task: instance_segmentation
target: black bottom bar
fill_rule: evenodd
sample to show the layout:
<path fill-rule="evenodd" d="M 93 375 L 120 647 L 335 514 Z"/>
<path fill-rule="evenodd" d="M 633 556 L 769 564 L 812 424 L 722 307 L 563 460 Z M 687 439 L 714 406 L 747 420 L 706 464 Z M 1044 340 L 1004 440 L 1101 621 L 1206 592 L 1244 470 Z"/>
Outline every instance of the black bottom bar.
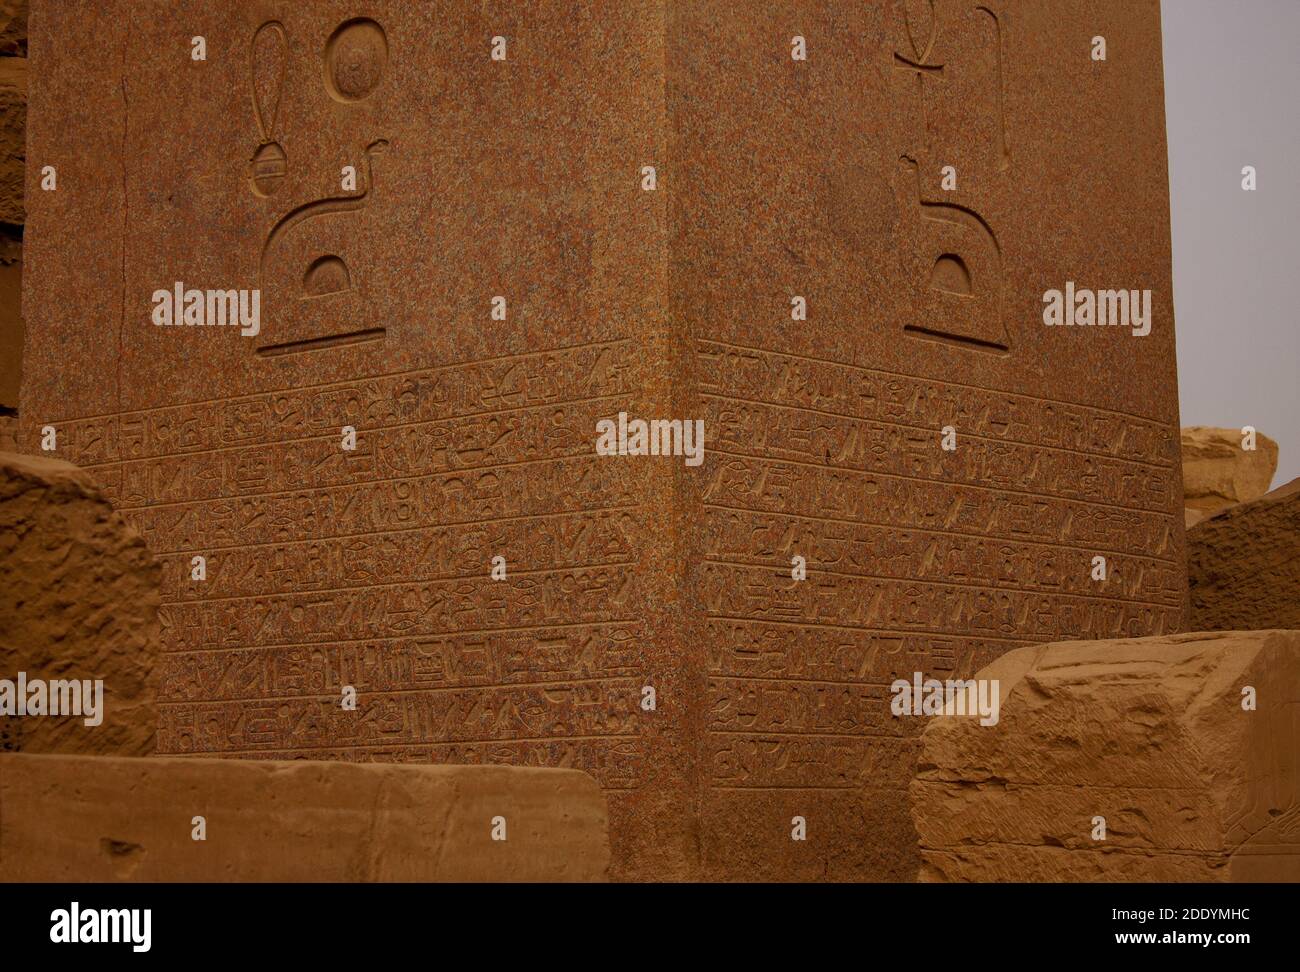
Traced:
<path fill-rule="evenodd" d="M 1045 949 L 1023 954 L 1075 959 L 1081 953 L 1185 954 L 1192 949 L 1229 962 L 1254 946 L 1288 947 L 1294 929 L 1294 887 L 1282 885 L 609 885 L 601 886 L 441 885 L 48 885 L 0 885 L 0 918 L 7 960 L 36 951 L 51 956 L 77 949 L 77 958 L 117 955 L 130 962 L 153 955 L 167 960 L 235 958 L 405 961 L 422 954 L 428 963 L 477 963 L 496 968 L 504 961 L 652 966 L 690 955 L 695 962 L 715 953 L 730 964 L 750 954 L 770 960 L 789 948 L 809 962 L 838 953 L 928 964 L 961 956 L 982 961 L 1004 959 L 1023 948 Z M 76 938 L 116 936 L 124 942 L 52 942 L 72 935 L 73 901 L 77 912 Z M 139 909 L 131 922 L 121 909 Z"/>

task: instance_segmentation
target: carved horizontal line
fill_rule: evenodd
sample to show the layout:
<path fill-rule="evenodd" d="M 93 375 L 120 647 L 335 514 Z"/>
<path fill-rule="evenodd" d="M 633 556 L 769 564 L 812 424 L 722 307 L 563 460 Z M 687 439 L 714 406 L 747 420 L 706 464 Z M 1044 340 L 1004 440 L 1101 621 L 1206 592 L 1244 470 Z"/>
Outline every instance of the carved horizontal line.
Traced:
<path fill-rule="evenodd" d="M 273 357 L 358 344 L 382 341 L 386 334 L 386 328 L 376 327 L 343 334 L 303 339 L 259 346 L 255 349 L 257 354 L 264 357 Z"/>
<path fill-rule="evenodd" d="M 993 635 L 977 631 L 936 630 L 928 628 L 913 628 L 909 629 L 889 628 L 872 625 L 850 625 L 802 619 L 793 620 L 709 614 L 707 620 L 730 622 L 740 624 L 764 624 L 791 627 L 820 628 L 849 631 L 859 634 L 878 634 L 937 638 L 967 642 L 995 641 L 1008 643 L 1014 646 L 1023 646 L 1073 640 L 1105 640 L 1123 636 L 1102 634 L 1092 635 L 1061 633 L 1042 635 L 1013 637 Z M 1160 629 L 1146 633 L 1152 635 L 1170 633 Z"/>
<path fill-rule="evenodd" d="M 897 740 L 905 738 L 897 734 L 877 732 L 849 733 L 814 730 L 793 731 L 783 730 L 722 729 L 714 728 L 704 728 L 703 733 L 714 735 L 744 735 L 762 738 L 779 737 L 793 737 L 865 739 L 874 739 Z M 882 698 L 881 702 L 887 704 L 887 700 Z"/>
<path fill-rule="evenodd" d="M 999 593 L 1013 593 L 1051 597 L 1070 597 L 1099 600 L 1153 607 L 1180 609 L 1182 600 L 1170 603 L 1111 595 L 1078 593 L 1056 590 L 1044 590 L 1019 586 L 1002 586 L 969 582 L 928 580 L 912 577 L 898 577 L 834 570 L 814 564 L 810 561 L 806 565 L 809 573 L 815 572 L 863 580 L 877 580 L 902 584 L 918 584 L 951 587 L 961 587 Z M 756 563 L 723 560 L 715 558 L 704 558 L 704 562 L 722 566 L 773 571 L 788 579 L 790 575 L 790 564 Z"/>
<path fill-rule="evenodd" d="M 159 756 L 256 755 L 271 752 L 309 752 L 334 750 L 382 749 L 400 747 L 448 747 L 469 745 L 580 741 L 626 741 L 639 739 L 641 734 L 611 734 L 605 735 L 540 736 L 526 737 L 503 737 L 465 740 L 447 740 L 389 741 L 369 743 L 355 742 L 342 742 L 313 746 L 295 746 L 287 747 L 282 744 L 270 745 L 264 748 L 220 749 L 182 752 L 157 751 Z M 168 732 L 180 732 L 168 728 Z M 190 703 L 197 706 L 203 703 Z"/>
<path fill-rule="evenodd" d="M 458 476 L 467 470 L 456 469 L 432 473 L 381 480 L 371 480 L 352 483 L 341 483 L 323 486 L 301 486 L 295 489 L 275 491 L 268 493 L 252 493 L 235 496 L 219 496 L 173 501 L 133 507 L 120 506 L 114 501 L 114 508 L 124 514 L 186 506 L 227 503 L 233 500 L 252 499 L 285 496 L 300 496 L 306 493 L 326 493 L 341 490 L 366 490 L 377 485 L 415 485 L 435 480 Z M 590 463 L 608 458 L 593 453 L 560 456 L 550 459 L 530 460 L 520 464 L 571 463 Z"/>
<path fill-rule="evenodd" d="M 981 351 L 990 352 L 1002 355 L 1009 355 L 1010 347 L 1006 344 L 970 336 L 958 336 L 936 329 L 918 325 L 906 324 L 903 330 L 913 332 L 926 339 L 951 344 L 969 346 Z"/>
<path fill-rule="evenodd" d="M 636 672 L 627 674 L 583 677 L 551 682 L 526 682 L 495 684 L 478 684 L 423 686 L 401 689 L 357 688 L 358 699 L 363 696 L 370 700 L 383 697 L 458 692 L 481 692 L 503 690 L 549 689 L 632 679 L 637 677 Z M 292 702 L 321 702 L 336 706 L 339 702 L 340 695 L 336 692 L 331 694 L 279 695 L 264 697 L 231 697 L 191 699 L 158 698 L 158 705 L 182 706 L 215 704 L 220 703 L 269 704 Z"/>
<path fill-rule="evenodd" d="M 805 412 L 854 422 L 871 423 L 905 429 L 936 433 L 937 429 L 929 427 L 793 404 L 745 397 L 729 393 L 701 392 L 700 397 Z M 1165 471 L 1172 470 L 1172 465 L 1118 456 L 1108 453 L 1041 444 L 1018 439 L 1002 438 L 963 431 L 962 436 L 1002 445 L 1018 445 L 1028 448 L 1059 452 L 1075 455 L 1085 455 L 1117 462 L 1141 465 Z"/>
<path fill-rule="evenodd" d="M 335 388 L 342 388 L 380 380 L 464 369 L 478 366 L 574 351 L 582 351 L 633 343 L 633 338 L 620 337 L 602 341 L 569 345 L 477 359 L 471 359 L 440 365 L 413 368 L 370 375 L 363 378 L 303 384 L 284 388 L 269 389 L 240 395 L 179 402 L 145 408 L 130 409 L 72 417 L 54 420 L 52 424 L 65 424 L 113 418 L 123 419 L 130 416 L 208 404 L 236 404 L 279 395 Z"/>
<path fill-rule="evenodd" d="M 720 449 L 716 445 L 709 448 L 711 452 L 736 458 L 775 463 L 788 463 L 812 468 L 917 482 L 939 486 L 979 490 L 995 493 L 1021 495 L 1043 500 L 1051 500 L 1117 510 L 1124 512 L 1170 518 L 1174 517 L 1171 512 L 1086 499 L 1003 486 L 991 486 L 955 480 L 936 479 L 899 473 L 884 472 L 852 466 L 817 462 L 780 456 L 750 454 Z"/>
<path fill-rule="evenodd" d="M 1049 542 L 997 535 L 946 529 L 942 530 L 871 521 L 866 521 L 812 514 L 772 511 L 705 502 L 704 507 L 759 516 L 769 516 L 793 518 L 816 522 L 837 523 L 903 532 L 913 532 L 933 534 L 941 536 L 959 536 L 988 541 L 1031 545 L 1071 551 L 1075 550 L 1148 560 L 1171 567 L 1177 567 L 1177 561 L 1148 554 L 1097 547 L 1093 545 L 1074 546 L 1061 542 Z"/>
<path fill-rule="evenodd" d="M 233 601 L 282 599 L 323 594 L 348 593 L 380 589 L 417 587 L 424 584 L 447 583 L 470 580 L 489 581 L 489 565 L 485 565 L 485 570 L 475 574 L 450 575 L 330 588 L 303 587 L 285 591 L 250 594 L 222 595 L 211 597 L 199 597 L 164 600 L 164 605 L 178 607 L 197 606 Z M 568 571 L 587 571 L 621 567 L 635 567 L 639 560 L 628 560 L 598 564 L 580 564 L 547 568 L 525 569 L 508 568 L 506 579 L 495 583 L 508 584 L 511 576 L 528 576 L 561 573 Z"/>
<path fill-rule="evenodd" d="M 322 486 L 300 486 L 296 488 L 261 492 L 253 491 L 241 493 L 162 502 L 150 503 L 140 506 L 113 505 L 121 513 L 162 509 L 199 503 L 298 495 L 306 491 L 364 487 L 375 484 L 420 481 L 443 476 L 482 472 L 500 469 L 587 459 L 607 461 L 608 457 L 596 455 L 593 448 L 591 452 L 572 453 L 537 459 L 517 460 L 486 465 L 457 467 L 420 475 L 406 476 L 390 479 L 365 479 Z"/>
<path fill-rule="evenodd" d="M 90 469 L 146 463 L 155 463 L 250 449 L 264 449 L 320 440 L 338 440 L 339 434 L 336 430 L 287 439 L 259 440 L 205 449 L 196 449 L 179 452 L 82 464 L 82 468 Z M 575 405 L 583 405 L 610 399 L 629 397 L 632 392 L 619 392 L 587 398 L 551 401 L 542 403 L 459 415 L 434 419 L 426 419 L 383 426 L 357 426 L 358 435 L 383 433 L 425 426 L 473 420 L 518 412 Z"/>
<path fill-rule="evenodd" d="M 520 631 L 561 629 L 641 623 L 641 618 L 593 621 L 549 623 L 503 627 L 415 633 L 404 632 L 359 638 L 342 638 L 330 637 L 326 643 L 330 646 L 408 639 L 429 639 L 450 638 L 465 635 L 506 633 Z M 312 641 L 248 645 L 244 644 L 197 648 L 167 648 L 164 636 L 164 654 L 202 654 L 240 650 L 264 650 L 290 648 L 319 648 L 323 642 L 321 638 Z"/>
<path fill-rule="evenodd" d="M 807 620 L 784 620 L 708 614 L 708 620 L 725 621 L 749 624 L 768 624 L 788 626 L 823 628 L 851 631 L 861 634 L 877 633 L 891 635 L 926 636 L 949 638 L 971 641 L 998 641 L 1018 645 L 1046 643 L 1050 640 L 1046 635 L 1040 639 L 1022 637 L 1018 638 L 966 631 L 959 632 L 937 631 L 922 628 L 904 629 L 888 628 L 870 625 L 857 626 Z"/>
<path fill-rule="evenodd" d="M 729 785 L 712 783 L 706 783 L 706 787 L 711 790 L 734 791 L 750 791 L 773 792 L 796 791 L 833 791 L 860 792 L 866 788 L 853 783 L 833 786 L 829 785 Z M 898 788 L 886 788 L 892 790 Z"/>
<path fill-rule="evenodd" d="M 200 548 L 206 554 L 237 550 L 241 551 L 263 547 L 285 547 L 303 544 L 317 544 L 375 536 L 385 536 L 432 531 L 454 527 L 502 523 L 520 520 L 562 518 L 612 512 L 632 512 L 641 510 L 640 505 L 606 507 L 535 514 L 522 514 L 457 521 L 440 521 L 433 523 L 423 523 L 417 526 L 339 534 L 333 534 L 295 540 L 267 541 L 219 546 L 202 545 L 198 547 L 154 552 L 156 558 L 180 555 L 189 556 Z M 195 502 L 219 502 L 215 500 Z"/>
<path fill-rule="evenodd" d="M 872 679 L 823 679 L 798 676 L 774 675 L 754 675 L 722 672 L 715 669 L 709 669 L 706 673 L 706 678 L 713 680 L 730 680 L 753 681 L 796 684 L 818 684 L 834 686 L 854 686 L 868 688 L 878 688 L 883 692 L 887 692 L 893 679 L 876 681 Z"/>

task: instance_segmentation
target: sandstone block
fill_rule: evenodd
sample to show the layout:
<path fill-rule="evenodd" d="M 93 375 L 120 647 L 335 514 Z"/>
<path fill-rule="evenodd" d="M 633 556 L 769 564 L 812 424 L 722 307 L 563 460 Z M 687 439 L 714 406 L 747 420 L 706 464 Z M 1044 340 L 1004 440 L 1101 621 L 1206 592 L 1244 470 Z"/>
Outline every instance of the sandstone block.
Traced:
<path fill-rule="evenodd" d="M 27 32 L 28 0 L 0 0 L 0 56 L 25 57 L 27 52 Z"/>
<path fill-rule="evenodd" d="M 24 715 L 0 717 L 1 748 L 8 751 L 138 756 L 154 752 L 157 719 L 156 674 L 159 651 L 159 567 L 138 534 L 108 502 L 88 473 L 62 460 L 0 452 L 0 679 L 15 681 L 19 673 L 39 680 L 103 680 L 102 724 L 90 727 L 81 716 Z"/>
<path fill-rule="evenodd" d="M 1016 649 L 974 676 L 1001 682 L 1001 713 L 995 727 L 955 715 L 934 718 L 922 735 L 922 754 L 909 791 L 912 817 L 921 840 L 922 880 L 975 881 L 1300 881 L 1300 631 L 1262 631 L 1190 634 L 1125 640 L 1060 643 Z M 1105 840 L 1093 839 L 1097 816 L 1105 818 Z M 1253 689 L 1255 709 L 1243 709 L 1244 689 Z"/>
<path fill-rule="evenodd" d="M 0 56 L 0 222 L 24 225 L 24 196 L 26 144 L 25 138 L 27 105 L 27 58 Z"/>
<path fill-rule="evenodd" d="M 1187 534 L 1191 627 L 1196 630 L 1252 630 L 1276 628 L 1300 628 L 1300 478 L 1251 501 L 1230 507 L 1192 527 Z"/>
<path fill-rule="evenodd" d="M 1233 504 L 1257 499 L 1268 491 L 1278 460 L 1278 444 L 1263 434 L 1256 434 L 1256 450 L 1243 450 L 1241 430 L 1204 427 L 1186 427 L 1181 430 L 1182 462 L 1185 506 L 1210 515 Z"/>
<path fill-rule="evenodd" d="M 0 766 L 0 881 L 184 882 L 189 881 L 379 882 L 386 881 L 603 881 L 609 858 L 605 798 L 596 782 L 581 771 L 490 766 L 406 766 L 376 763 L 1 755 Z M 195 816 L 203 816 L 204 840 L 193 840 Z"/>
<path fill-rule="evenodd" d="M 7 237 L 0 227 L 0 418 L 13 418 L 19 406 L 24 335 L 24 326 L 21 314 L 22 242 Z M 0 451 L 17 451 L 14 446 L 5 446 L 0 439 Z"/>

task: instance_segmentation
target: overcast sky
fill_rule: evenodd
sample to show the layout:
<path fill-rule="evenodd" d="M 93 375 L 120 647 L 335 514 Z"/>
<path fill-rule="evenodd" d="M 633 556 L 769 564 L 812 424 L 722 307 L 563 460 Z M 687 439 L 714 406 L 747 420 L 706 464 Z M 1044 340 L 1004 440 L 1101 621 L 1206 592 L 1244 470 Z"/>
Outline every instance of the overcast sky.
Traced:
<path fill-rule="evenodd" d="M 1300 181 L 1300 0 L 1162 0 L 1165 85 L 1170 168 L 1175 312 L 1182 425 L 1252 426 L 1279 442 L 1280 456 L 1274 487 L 1300 475 Z M 1258 190 L 1243 192 L 1241 170 L 1248 164 L 1257 168 Z"/>

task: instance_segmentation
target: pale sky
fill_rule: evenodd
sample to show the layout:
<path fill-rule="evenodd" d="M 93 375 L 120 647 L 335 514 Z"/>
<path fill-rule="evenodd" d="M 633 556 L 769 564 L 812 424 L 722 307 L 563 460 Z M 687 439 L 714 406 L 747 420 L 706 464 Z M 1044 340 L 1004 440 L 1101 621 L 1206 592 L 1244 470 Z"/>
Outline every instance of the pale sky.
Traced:
<path fill-rule="evenodd" d="M 1171 190 L 1174 295 L 1182 424 L 1239 428 L 1248 424 L 1279 442 L 1280 454 L 1274 488 L 1300 475 L 1300 206 L 1300 0 L 1162 0 L 1164 67 Z M 1257 168 L 1258 190 L 1243 192 L 1241 169 L 1248 164 Z"/>

